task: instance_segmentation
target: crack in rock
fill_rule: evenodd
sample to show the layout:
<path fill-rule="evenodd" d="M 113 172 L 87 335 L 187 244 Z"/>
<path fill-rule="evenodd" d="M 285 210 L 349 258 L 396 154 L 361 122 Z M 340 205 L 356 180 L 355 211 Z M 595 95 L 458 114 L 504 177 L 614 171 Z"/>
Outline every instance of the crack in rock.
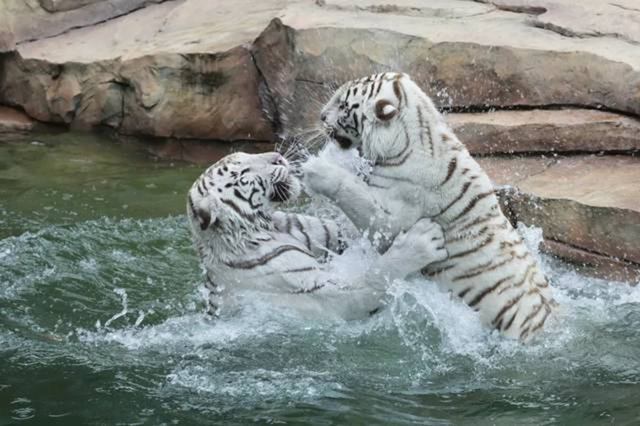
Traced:
<path fill-rule="evenodd" d="M 533 27 L 550 31 L 565 37 L 582 39 L 610 37 L 621 40 L 633 45 L 640 46 L 640 42 L 632 39 L 622 34 L 616 33 L 605 33 L 597 31 L 589 32 L 578 32 L 563 26 L 549 22 L 541 21 L 537 19 L 531 19 L 526 22 Z"/>

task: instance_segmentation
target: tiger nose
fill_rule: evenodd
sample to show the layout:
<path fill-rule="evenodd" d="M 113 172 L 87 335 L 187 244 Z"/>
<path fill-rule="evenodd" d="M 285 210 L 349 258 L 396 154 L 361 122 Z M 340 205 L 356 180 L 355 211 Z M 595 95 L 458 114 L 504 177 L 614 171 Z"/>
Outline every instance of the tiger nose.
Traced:
<path fill-rule="evenodd" d="M 320 116 L 322 122 L 326 122 L 327 116 L 327 112 L 322 112 Z"/>
<path fill-rule="evenodd" d="M 286 166 L 287 163 L 285 158 L 280 154 L 279 153 L 275 153 L 272 163 L 274 165 Z"/>

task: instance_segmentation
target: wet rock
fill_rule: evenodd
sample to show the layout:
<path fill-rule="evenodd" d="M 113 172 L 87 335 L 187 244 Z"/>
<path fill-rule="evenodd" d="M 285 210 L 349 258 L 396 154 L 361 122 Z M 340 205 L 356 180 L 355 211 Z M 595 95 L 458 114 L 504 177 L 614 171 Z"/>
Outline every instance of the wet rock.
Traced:
<path fill-rule="evenodd" d="M 517 158 L 480 158 L 479 162 L 497 184 L 512 186 L 502 190 L 504 212 L 514 220 L 541 227 L 546 241 L 551 241 L 549 248 L 562 256 L 568 256 L 583 252 L 616 260 L 614 263 L 631 271 L 640 271 L 640 198 L 640 158 L 624 156 L 576 156 L 549 158 L 528 158 L 524 161 Z M 573 260 L 585 263 L 587 255 L 580 255 Z M 576 250 L 559 249 L 566 246 Z"/>
<path fill-rule="evenodd" d="M 447 114 L 447 121 L 472 153 L 481 154 L 494 154 L 548 152 L 630 152 L 640 150 L 640 120 L 630 117 L 601 111 L 578 109 L 502 111 L 479 113 Z"/>
<path fill-rule="evenodd" d="M 38 127 L 38 123 L 23 113 L 14 109 L 0 106 L 0 134 L 5 133 L 14 133 L 34 130 Z"/>
<path fill-rule="evenodd" d="M 542 250 L 574 264 L 578 266 L 580 272 L 608 280 L 631 283 L 636 286 L 640 281 L 640 265 L 630 263 L 599 253 L 595 253 L 560 242 L 547 239 L 542 244 Z"/>

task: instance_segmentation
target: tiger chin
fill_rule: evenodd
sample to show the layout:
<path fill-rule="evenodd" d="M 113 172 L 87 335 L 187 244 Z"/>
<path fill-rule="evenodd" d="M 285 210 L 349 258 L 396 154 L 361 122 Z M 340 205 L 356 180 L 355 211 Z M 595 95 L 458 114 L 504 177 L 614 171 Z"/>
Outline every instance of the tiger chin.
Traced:
<path fill-rule="evenodd" d="M 420 271 L 423 262 L 401 262 L 410 252 L 419 251 L 433 263 L 446 257 L 442 230 L 430 223 L 420 222 L 397 240 L 388 252 L 381 256 L 376 264 L 351 283 L 328 272 L 324 260 L 328 253 L 340 253 L 345 243 L 340 227 L 333 221 L 297 214 L 275 211 L 273 207 L 297 197 L 302 189 L 299 180 L 294 176 L 287 160 L 277 153 L 254 154 L 234 153 L 222 159 L 210 167 L 194 182 L 187 196 L 187 213 L 192 234 L 204 270 L 208 313 L 215 316 L 236 310 L 234 298 L 242 290 L 257 292 L 273 306 L 294 310 L 304 315 L 337 317 L 345 319 L 364 318 L 381 307 L 386 287 L 391 281 Z"/>
<path fill-rule="evenodd" d="M 380 251 L 384 251 L 397 235 L 419 220 L 431 219 L 444 229 L 448 259 L 423 267 L 423 274 L 437 282 L 441 288 L 456 295 L 478 312 L 483 323 L 507 336 L 514 337 L 524 342 L 530 341 L 542 328 L 557 306 L 548 283 L 536 259 L 501 211 L 490 179 L 447 125 L 431 100 L 408 75 L 400 73 L 383 73 L 344 83 L 323 108 L 320 117 L 328 136 L 344 149 L 357 148 L 371 165 L 370 172 L 363 180 L 323 157 L 313 157 L 303 166 L 305 186 L 335 202 L 361 231 L 381 235 Z"/>

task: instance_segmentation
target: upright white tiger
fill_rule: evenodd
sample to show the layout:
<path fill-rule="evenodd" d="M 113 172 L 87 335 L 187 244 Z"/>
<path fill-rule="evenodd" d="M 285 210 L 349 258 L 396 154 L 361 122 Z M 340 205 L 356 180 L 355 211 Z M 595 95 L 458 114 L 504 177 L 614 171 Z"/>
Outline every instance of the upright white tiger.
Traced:
<path fill-rule="evenodd" d="M 256 290 L 272 304 L 295 309 L 307 314 L 336 316 L 348 319 L 365 317 L 380 307 L 389 281 L 420 271 L 425 262 L 442 260 L 446 257 L 442 229 L 428 219 L 419 222 L 408 232 L 396 240 L 390 250 L 378 259 L 377 264 L 353 282 L 347 282 L 327 271 L 319 259 L 330 251 L 340 251 L 342 244 L 339 228 L 335 223 L 313 217 L 273 211 L 272 204 L 297 197 L 301 183 L 291 174 L 288 162 L 278 153 L 256 154 L 234 153 L 213 164 L 195 182 L 188 193 L 187 212 L 194 240 L 206 273 L 206 288 L 208 292 L 208 311 L 214 315 L 220 314 L 238 289 Z M 414 250 L 421 254 L 422 259 L 405 260 Z"/>
<path fill-rule="evenodd" d="M 321 119 L 330 137 L 345 149 L 357 147 L 371 165 L 370 175 L 363 179 L 322 158 L 313 157 L 303 166 L 305 185 L 314 192 L 327 196 L 341 208 L 359 229 L 373 235 L 378 231 L 387 242 L 422 218 L 430 218 L 443 227 L 449 256 L 446 260 L 425 266 L 423 273 L 437 281 L 441 288 L 452 292 L 478 311 L 483 323 L 507 335 L 526 341 L 542 328 L 556 304 L 552 297 L 550 287 L 535 258 L 501 211 L 490 179 L 449 128 L 431 100 L 408 75 L 397 73 L 383 73 L 349 82 L 340 87 L 322 110 Z"/>

